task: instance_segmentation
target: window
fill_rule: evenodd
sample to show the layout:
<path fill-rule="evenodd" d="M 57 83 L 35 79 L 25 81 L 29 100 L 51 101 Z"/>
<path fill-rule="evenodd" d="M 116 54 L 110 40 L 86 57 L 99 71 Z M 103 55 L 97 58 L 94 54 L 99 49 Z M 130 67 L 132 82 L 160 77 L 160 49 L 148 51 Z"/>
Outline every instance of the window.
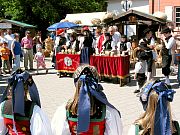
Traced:
<path fill-rule="evenodd" d="M 176 27 L 180 27 L 180 7 L 176 7 L 175 10 L 175 19 Z"/>

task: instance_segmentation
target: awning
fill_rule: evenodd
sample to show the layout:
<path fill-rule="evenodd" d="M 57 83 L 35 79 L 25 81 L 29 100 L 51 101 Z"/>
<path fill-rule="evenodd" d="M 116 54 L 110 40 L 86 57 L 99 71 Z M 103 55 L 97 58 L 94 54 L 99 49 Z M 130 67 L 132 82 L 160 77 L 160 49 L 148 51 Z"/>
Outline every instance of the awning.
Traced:
<path fill-rule="evenodd" d="M 26 28 L 35 28 L 37 27 L 26 23 L 25 23 L 13 20 L 3 19 L 1 21 L 0 19 L 0 23 L 5 23 L 10 24 L 21 27 Z M 0 28 L 1 28 L 1 27 L 0 26 Z M 4 28 L 4 27 L 3 26 L 3 28 Z"/>
<path fill-rule="evenodd" d="M 93 12 L 91 13 L 85 13 L 71 14 L 67 14 L 65 20 L 68 20 L 70 22 L 74 22 L 78 20 L 82 22 L 81 23 L 80 25 L 86 25 L 90 26 L 94 25 L 91 23 L 92 19 L 97 18 L 101 20 L 101 22 L 103 18 L 106 13 L 107 12 Z"/>

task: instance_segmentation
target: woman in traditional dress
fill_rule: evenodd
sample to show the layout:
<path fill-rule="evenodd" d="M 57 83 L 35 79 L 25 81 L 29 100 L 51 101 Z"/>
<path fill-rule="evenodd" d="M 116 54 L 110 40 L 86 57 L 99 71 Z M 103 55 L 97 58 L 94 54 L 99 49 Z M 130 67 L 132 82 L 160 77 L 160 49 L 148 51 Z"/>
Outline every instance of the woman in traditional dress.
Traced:
<path fill-rule="evenodd" d="M 0 134 L 3 135 L 9 134 L 14 135 L 52 135 L 52 132 L 50 123 L 47 117 L 43 112 L 41 109 L 41 106 L 39 96 L 36 85 L 35 84 L 33 80 L 31 75 L 27 72 L 20 69 L 17 70 L 17 71 L 12 74 L 8 80 L 8 84 L 7 88 L 4 93 L 2 99 L 0 106 Z"/>
<path fill-rule="evenodd" d="M 98 82 L 98 73 L 95 67 L 87 65 L 83 65 L 79 67 L 78 67 L 74 74 L 74 82 L 76 89 L 75 94 L 73 99 L 68 101 L 67 103 L 59 107 L 55 113 L 53 118 L 52 121 L 52 126 L 53 134 L 56 135 L 77 135 L 75 134 L 82 135 L 121 135 L 122 133 L 122 126 L 120 112 L 112 105 L 108 102 L 106 97 L 104 93 L 102 92 L 103 88 L 102 87 Z"/>

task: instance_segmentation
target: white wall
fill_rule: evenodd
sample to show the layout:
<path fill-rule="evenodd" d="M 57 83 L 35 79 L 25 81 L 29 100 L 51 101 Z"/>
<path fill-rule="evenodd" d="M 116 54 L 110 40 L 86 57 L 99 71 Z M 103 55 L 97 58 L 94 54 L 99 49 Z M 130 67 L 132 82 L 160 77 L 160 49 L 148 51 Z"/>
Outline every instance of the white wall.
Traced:
<path fill-rule="evenodd" d="M 131 0 L 132 2 L 132 9 L 134 9 L 145 13 L 149 13 L 149 0 Z M 117 10 L 120 14 L 122 11 L 122 9 L 121 0 L 109 0 L 108 3 L 107 11 L 112 12 L 113 10 Z"/>

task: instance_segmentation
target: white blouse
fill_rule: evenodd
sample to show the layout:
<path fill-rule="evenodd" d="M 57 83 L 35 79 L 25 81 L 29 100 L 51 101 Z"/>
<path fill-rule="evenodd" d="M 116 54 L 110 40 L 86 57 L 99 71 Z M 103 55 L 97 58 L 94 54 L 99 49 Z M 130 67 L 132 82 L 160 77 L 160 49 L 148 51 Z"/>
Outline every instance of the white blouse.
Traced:
<path fill-rule="evenodd" d="M 105 116 L 106 121 L 105 126 L 105 130 L 104 135 L 122 135 L 123 128 L 121 119 L 117 110 L 114 109 L 107 106 L 106 107 L 106 118 Z M 58 107 L 54 115 L 51 123 L 53 135 L 71 135 L 69 128 L 68 122 L 66 118 L 66 113 L 65 104 L 61 105 L 63 106 Z"/>
<path fill-rule="evenodd" d="M 33 109 L 33 113 L 30 120 L 30 130 L 32 135 L 52 135 L 52 132 L 50 122 L 46 115 L 45 114 L 41 109 L 39 106 L 35 105 Z M 0 135 L 5 135 L 7 132 L 8 131 L 5 125 L 4 124 L 4 120 L 2 116 L 2 112 L 0 110 Z M 1 109 L 3 103 L 1 103 L 0 106 Z"/>

